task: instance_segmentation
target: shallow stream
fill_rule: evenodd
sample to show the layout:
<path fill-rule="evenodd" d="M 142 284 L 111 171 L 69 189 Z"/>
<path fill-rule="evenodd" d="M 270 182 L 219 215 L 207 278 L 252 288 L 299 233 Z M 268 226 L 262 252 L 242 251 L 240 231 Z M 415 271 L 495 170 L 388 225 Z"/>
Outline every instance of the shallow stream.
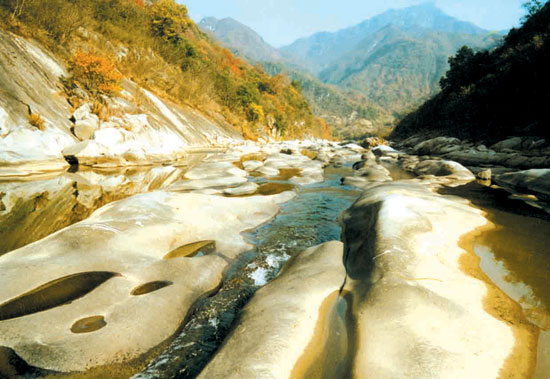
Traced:
<path fill-rule="evenodd" d="M 302 250 L 328 241 L 340 239 L 339 215 L 353 203 L 361 193 L 357 188 L 341 185 L 340 178 L 352 174 L 351 163 L 342 167 L 325 169 L 325 182 L 297 187 L 288 180 L 295 172 L 282 172 L 279 177 L 269 179 L 253 175 L 248 179 L 260 184 L 258 192 L 266 195 L 294 189 L 298 193 L 294 199 L 282 205 L 280 213 L 268 223 L 246 233 L 246 238 L 255 248 L 238 257 L 226 271 L 222 285 L 213 293 L 197 302 L 177 334 L 145 356 L 129 364 L 99 368 L 84 374 L 61 375 L 73 377 L 108 377 L 117 371 L 123 378 L 139 373 L 134 378 L 190 378 L 196 376 L 211 358 L 225 338 L 240 310 L 258 289 L 274 278 L 286 262 Z M 486 216 L 495 226 L 480 233 L 474 239 L 474 252 L 479 256 L 481 268 L 494 284 L 521 305 L 526 318 L 540 329 L 538 349 L 538 359 L 535 377 L 543 378 L 550 370 L 550 220 L 547 214 L 510 197 L 506 192 L 471 183 L 460 187 L 442 189 L 439 193 L 464 198 L 486 212 Z M 161 189 L 183 177 L 186 168 L 153 167 L 145 170 L 64 173 L 37 181 L 11 182 L 0 183 L 3 188 L 10 189 L 17 187 L 27 200 L 15 199 L 11 207 L 17 211 L 11 214 L 0 208 L 0 255 L 50 234 L 61 228 L 86 218 L 92 211 L 109 202 L 137 193 Z M 325 305 L 338 320 L 319 320 L 317 327 L 322 329 L 325 325 L 337 325 L 340 331 L 337 337 L 329 337 L 334 343 L 332 353 L 325 352 L 323 362 L 313 367 L 309 365 L 298 374 L 307 377 L 322 377 L 330 373 L 347 377 L 349 373 L 349 361 L 337 361 L 337 357 L 349 357 L 350 345 L 348 303 L 338 295 Z M 412 175 L 388 166 L 394 180 L 410 179 Z M 94 185 L 93 181 L 98 176 L 110 178 L 108 187 Z M 89 201 L 88 208 L 79 207 L 76 200 L 80 195 L 79 201 Z M 205 155 L 192 158 L 188 165 L 200 161 Z M 43 190 L 32 193 L 36 187 Z M 0 366 L 4 364 L 0 353 Z M 4 195 L 0 189 L 0 201 Z"/>

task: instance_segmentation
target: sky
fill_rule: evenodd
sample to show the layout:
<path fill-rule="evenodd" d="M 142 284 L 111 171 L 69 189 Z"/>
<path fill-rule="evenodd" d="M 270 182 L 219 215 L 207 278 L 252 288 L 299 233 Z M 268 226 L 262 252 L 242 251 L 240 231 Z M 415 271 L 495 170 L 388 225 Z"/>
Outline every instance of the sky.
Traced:
<path fill-rule="evenodd" d="M 218 18 L 231 17 L 255 30 L 269 43 L 276 47 L 287 45 L 299 38 L 308 36 L 319 31 L 333 31 L 354 25 L 392 8 L 401 8 L 425 2 L 427 0 L 177 0 L 188 7 L 190 17 L 198 23 L 203 17 L 212 16 Z M 446 13 L 461 20 L 469 21 L 481 27 L 492 31 L 509 29 L 519 25 L 520 18 L 525 13 L 521 5 L 527 0 L 431 0 Z"/>

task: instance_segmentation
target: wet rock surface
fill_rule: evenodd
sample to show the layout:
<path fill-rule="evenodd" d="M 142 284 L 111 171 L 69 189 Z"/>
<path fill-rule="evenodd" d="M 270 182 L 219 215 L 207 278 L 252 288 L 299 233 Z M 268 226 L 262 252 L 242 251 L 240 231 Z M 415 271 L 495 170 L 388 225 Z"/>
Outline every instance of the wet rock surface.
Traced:
<path fill-rule="evenodd" d="M 0 255 L 45 237 L 56 231 L 86 218 L 96 209 L 108 203 L 136 194 L 167 187 L 184 174 L 182 168 L 170 166 L 158 166 L 131 170 L 97 171 L 79 171 L 75 173 L 66 172 L 42 178 L 0 182 L 0 214 L 0 232 L 2 239 L 0 246 Z M 193 159 L 188 159 L 185 164 L 193 164 Z"/>
<path fill-rule="evenodd" d="M 258 291 L 250 302 L 244 309 L 232 332 L 214 358 L 200 374 L 198 378 L 230 378 L 291 377 L 294 366 L 314 335 L 316 322 L 323 303 L 331 294 L 338 293 L 345 276 L 345 271 L 341 264 L 343 248 L 341 242 L 328 242 L 318 247 L 313 247 L 301 253 L 285 267 L 284 271 L 272 282 Z M 233 370 L 227 371 L 227 362 L 239 362 Z"/>
<path fill-rule="evenodd" d="M 217 287 L 228 261 L 250 247 L 239 233 L 267 221 L 278 212 L 277 203 L 289 200 L 293 196 L 287 193 L 270 197 L 259 197 L 244 199 L 227 199 L 205 195 L 152 192 L 110 204 L 97 211 L 85 221 L 75 224 L 36 243 L 4 255 L 0 259 L 3 274 L 0 310 L 2 316 L 0 345 L 11 347 L 30 364 L 57 371 L 74 371 L 134 358 L 161 343 L 176 332 L 194 302 Z M 216 240 L 216 253 L 190 258 L 163 259 L 165 255 L 179 246 L 195 241 L 209 239 Z M 77 321 L 95 315 L 102 315 L 107 325 L 94 332 L 75 334 L 70 327 Z M 141 296 L 132 296 L 136 286 L 160 280 L 174 283 Z M 106 281 L 97 281 L 89 276 L 107 269 L 117 274 Z M 77 280 L 83 284 L 68 283 Z"/>
<path fill-rule="evenodd" d="M 435 195 L 425 187 L 417 184 L 396 183 L 379 185 L 368 190 L 343 216 L 345 252 L 344 262 L 348 276 L 345 289 L 353 294 L 353 311 L 356 319 L 359 344 L 353 367 L 353 375 L 357 377 L 382 377 L 423 376 L 443 377 L 454 376 L 497 377 L 515 347 L 514 330 L 501 320 L 496 319 L 486 311 L 486 284 L 463 271 L 464 250 L 460 247 L 460 237 L 488 223 L 480 211 L 466 204 Z M 521 358 L 532 359 L 535 352 L 527 350 Z"/>

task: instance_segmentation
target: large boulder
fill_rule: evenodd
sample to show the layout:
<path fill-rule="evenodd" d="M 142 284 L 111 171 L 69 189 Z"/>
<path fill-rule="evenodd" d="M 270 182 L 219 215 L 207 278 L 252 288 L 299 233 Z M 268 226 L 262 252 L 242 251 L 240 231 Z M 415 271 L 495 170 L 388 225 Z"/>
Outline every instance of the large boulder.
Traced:
<path fill-rule="evenodd" d="M 96 115 L 96 118 L 87 118 L 83 120 L 77 120 L 73 128 L 73 133 L 79 140 L 83 141 L 89 139 L 91 139 L 94 135 L 99 126 L 99 120 Z"/>
<path fill-rule="evenodd" d="M 495 183 L 501 186 L 520 192 L 525 192 L 534 194 L 545 200 L 550 200 L 550 169 L 532 169 L 529 170 L 507 173 L 501 175 L 497 175 L 494 179 Z"/>
<path fill-rule="evenodd" d="M 470 181 L 475 180 L 474 174 L 469 170 L 457 162 L 445 160 L 425 160 L 418 163 L 415 168 L 414 171 L 416 175 L 432 175 L 438 177 L 445 177 L 451 179 L 465 181 Z"/>
<path fill-rule="evenodd" d="M 414 146 L 413 150 L 415 154 L 422 155 L 436 155 L 442 153 L 446 153 L 457 150 L 462 149 L 462 143 L 459 139 L 452 137 L 437 137 L 422 142 Z"/>
<path fill-rule="evenodd" d="M 466 249 L 465 235 L 490 225 L 481 212 L 464 202 L 434 194 L 421 185 L 398 182 L 379 185 L 366 191 L 360 198 L 342 217 L 345 250 L 344 261 L 348 277 L 343 292 L 351 292 L 356 350 L 353 354 L 353 372 L 347 376 L 359 378 L 403 378 L 407 377 L 462 378 L 490 378 L 512 376 L 527 377 L 536 360 L 536 345 L 538 330 L 522 320 L 522 314 L 517 305 L 489 281 L 480 270 L 477 259 L 473 252 Z M 507 362 L 515 362 L 511 367 Z"/>
<path fill-rule="evenodd" d="M 491 149 L 500 152 L 506 149 L 515 150 L 519 150 L 521 147 L 523 140 L 521 137 L 513 137 L 499 142 L 491 146 Z"/>

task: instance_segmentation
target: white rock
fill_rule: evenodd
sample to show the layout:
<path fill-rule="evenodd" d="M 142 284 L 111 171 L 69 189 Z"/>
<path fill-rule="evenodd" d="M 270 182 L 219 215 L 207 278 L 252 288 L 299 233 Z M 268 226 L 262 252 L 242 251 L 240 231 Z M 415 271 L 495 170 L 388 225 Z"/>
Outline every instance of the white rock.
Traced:
<path fill-rule="evenodd" d="M 202 179 L 187 180 L 183 181 L 179 181 L 170 186 L 168 190 L 175 191 L 184 191 L 197 190 L 217 188 L 226 188 L 238 186 L 243 184 L 247 182 L 247 178 L 239 176 L 224 176 L 226 177 L 221 177 Z"/>
<path fill-rule="evenodd" d="M 0 322 L 0 345 L 12 348 L 31 365 L 63 372 L 84 370 L 96 366 L 135 359 L 167 339 L 176 332 L 196 299 L 214 289 L 219 283 L 229 260 L 251 247 L 240 233 L 272 218 L 280 210 L 277 204 L 292 198 L 292 193 L 244 198 L 227 198 L 205 195 L 168 193 L 159 191 L 131 197 L 105 206 L 97 211 L 88 219 L 64 229 L 40 241 L 4 255 L 0 257 L 0 305 L 0 314 L 7 318 L 9 301 L 47 283 L 72 275 L 94 272 L 110 272 L 120 274 L 105 281 L 99 286 L 87 281 L 75 298 L 68 302 L 55 301 L 54 294 L 44 293 L 27 306 L 45 308 L 39 312 L 9 317 Z M 166 254 L 181 246 L 201 240 L 215 240 L 218 254 L 191 258 L 162 259 Z M 106 325 L 97 330 L 77 334 L 71 331 L 76 322 L 92 316 L 102 316 Z M 132 296 L 132 292 L 141 286 L 156 281 L 163 281 L 165 287 L 139 296 Z M 31 308 L 17 308 L 24 313 Z"/>
<path fill-rule="evenodd" d="M 290 182 L 296 184 L 302 185 L 306 185 L 323 182 L 325 180 L 324 179 L 323 175 L 310 175 L 308 176 L 295 176 L 289 179 Z"/>
<path fill-rule="evenodd" d="M 263 166 L 263 163 L 259 161 L 253 160 L 249 160 L 251 161 L 247 161 L 243 162 L 243 166 L 246 171 L 253 171 Z"/>
<path fill-rule="evenodd" d="M 224 189 L 223 193 L 227 195 L 237 196 L 248 195 L 252 194 L 256 192 L 259 186 L 255 183 L 251 182 L 247 182 L 237 187 Z"/>
<path fill-rule="evenodd" d="M 514 325 L 497 318 L 487 310 L 489 284 L 464 271 L 461 263 L 466 253 L 458 243 L 462 236 L 488 224 L 481 211 L 469 206 L 467 202 L 452 200 L 432 193 L 422 186 L 397 182 L 377 186 L 366 191 L 356 203 L 342 217 L 344 243 L 346 247 L 345 264 L 348 276 L 344 291 L 353 292 L 353 313 L 357 323 L 355 328 L 358 348 L 354 355 L 353 370 L 357 377 L 396 378 L 428 376 L 442 378 L 493 378 L 501 376 L 501 369 L 516 347 Z"/>
<path fill-rule="evenodd" d="M 379 157 L 382 156 L 386 156 L 390 154 L 396 154 L 399 152 L 394 149 L 388 146 L 384 145 L 380 145 L 375 147 L 371 150 L 375 156 Z"/>
<path fill-rule="evenodd" d="M 1 107 L 0 108 L 0 138 L 5 138 L 9 133 L 11 129 L 10 126 L 13 122 L 5 110 Z"/>
<path fill-rule="evenodd" d="M 99 128 L 99 120 L 96 115 L 96 118 L 90 117 L 76 121 L 74 127 L 74 132 L 75 136 L 81 140 L 81 141 L 91 139 L 94 135 L 95 131 Z"/>
<path fill-rule="evenodd" d="M 275 168 L 263 166 L 255 171 L 267 177 L 275 177 L 279 175 L 279 170 Z"/>
<path fill-rule="evenodd" d="M 432 175 L 442 177 L 448 177 L 454 179 L 464 180 L 468 181 L 475 180 L 474 174 L 469 170 L 457 162 L 445 160 L 425 160 L 418 163 L 415 168 L 415 175 Z"/>
<path fill-rule="evenodd" d="M 230 162 L 205 162 L 194 168 L 190 170 L 185 173 L 185 177 L 189 179 L 207 179 L 216 178 L 222 176 L 230 176 L 245 177 L 249 174 L 247 172 L 238 168 Z"/>
<path fill-rule="evenodd" d="M 76 109 L 73 113 L 72 117 L 77 121 L 83 120 L 88 118 L 92 115 L 91 106 L 89 103 L 85 103 Z M 94 115 L 94 116 L 98 117 L 95 115 Z"/>

